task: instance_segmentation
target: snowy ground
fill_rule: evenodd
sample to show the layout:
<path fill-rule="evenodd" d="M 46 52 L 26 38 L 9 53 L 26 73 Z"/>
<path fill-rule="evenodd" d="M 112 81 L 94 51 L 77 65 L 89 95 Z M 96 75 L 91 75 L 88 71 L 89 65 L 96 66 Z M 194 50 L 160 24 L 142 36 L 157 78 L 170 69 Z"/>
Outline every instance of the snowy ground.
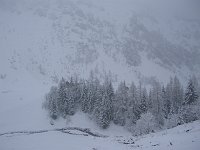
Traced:
<path fill-rule="evenodd" d="M 49 131 L 42 133 L 29 134 L 25 133 L 20 134 L 20 133 L 16 134 L 0 135 L 0 149 L 5 150 L 29 150 L 33 150 L 46 149 L 51 150 L 58 149 L 62 150 L 67 149 L 80 150 L 109 150 L 113 149 L 117 150 L 130 149 L 140 149 L 145 150 L 156 149 L 169 150 L 167 149 L 176 150 L 198 150 L 200 145 L 200 121 L 196 121 L 196 122 L 185 125 L 180 126 L 173 129 L 167 130 L 165 131 L 138 137 L 131 137 L 128 133 L 124 132 L 119 132 L 116 127 L 112 126 L 111 130 L 102 132 L 107 133 L 108 137 L 96 137 L 85 134 L 81 134 L 85 132 L 74 130 L 70 134 L 56 131 Z"/>

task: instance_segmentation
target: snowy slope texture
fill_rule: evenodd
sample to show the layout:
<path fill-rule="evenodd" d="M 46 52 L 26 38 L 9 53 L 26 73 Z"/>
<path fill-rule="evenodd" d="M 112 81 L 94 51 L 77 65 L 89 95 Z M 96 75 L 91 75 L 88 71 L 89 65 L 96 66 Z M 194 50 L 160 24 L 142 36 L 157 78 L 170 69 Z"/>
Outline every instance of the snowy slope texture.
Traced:
<path fill-rule="evenodd" d="M 176 74 L 184 80 L 192 73 L 199 75 L 200 55 L 200 19 L 198 15 L 198 2 L 192 1 L 170 0 L 166 2 L 163 0 L 150 1 L 140 0 L 103 0 L 101 1 L 93 0 L 19 0 L 0 0 L 0 25 L 1 75 L 9 74 L 9 70 L 13 70 L 17 73 L 21 69 L 25 70 L 36 77 L 42 79 L 44 78 L 55 81 L 62 76 L 67 77 L 74 74 L 77 74 L 83 77 L 88 76 L 90 70 L 94 70 L 102 78 L 105 72 L 111 71 L 114 81 L 125 80 L 129 82 L 133 80 L 143 79 L 146 82 L 154 76 L 163 82 L 166 82 L 170 76 Z"/>
<path fill-rule="evenodd" d="M 113 126 L 107 131 L 100 131 L 96 129 L 91 130 L 82 128 L 74 128 L 78 130 L 69 129 L 69 132 L 65 131 L 65 132 L 54 129 L 53 130 L 37 130 L 23 131 L 19 133 L 14 132 L 10 133 L 0 134 L 0 149 L 6 150 L 10 149 L 23 150 L 30 149 L 28 150 L 42 149 L 46 149 L 51 150 L 58 149 L 62 150 L 66 149 L 81 150 L 79 149 L 94 150 L 109 150 L 113 149 L 120 150 L 129 150 L 133 149 L 144 150 L 153 150 L 151 149 L 160 150 L 160 149 L 167 150 L 169 149 L 174 150 L 187 150 L 189 149 L 194 150 L 198 150 L 200 145 L 200 138 L 199 134 L 200 130 L 199 121 L 195 121 L 195 122 L 179 126 L 175 128 L 164 131 L 143 136 L 134 137 L 124 131 L 120 127 Z M 78 114 L 72 121 L 74 123 L 69 125 L 81 124 L 80 122 L 84 124 L 86 123 L 82 114 Z M 86 132 L 91 132 L 96 134 L 103 133 L 98 135 L 107 135 L 104 137 L 95 137 L 89 134 L 87 136 Z M 91 125 L 87 124 L 87 127 L 92 127 Z"/>

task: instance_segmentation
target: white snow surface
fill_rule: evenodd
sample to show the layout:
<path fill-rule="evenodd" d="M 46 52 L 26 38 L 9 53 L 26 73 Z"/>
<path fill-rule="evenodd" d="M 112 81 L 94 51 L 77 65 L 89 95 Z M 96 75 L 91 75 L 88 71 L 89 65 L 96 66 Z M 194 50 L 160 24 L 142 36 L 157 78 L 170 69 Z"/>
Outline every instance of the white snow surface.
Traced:
<path fill-rule="evenodd" d="M 4 150 L 8 150 L 12 149 L 17 150 L 40 150 L 38 149 L 47 150 L 52 150 L 56 149 L 63 150 L 67 149 L 80 150 L 117 150 L 127 150 L 132 149 L 145 150 L 149 150 L 153 149 L 158 150 L 162 149 L 165 150 L 171 149 L 172 150 L 198 150 L 200 145 L 200 121 L 195 121 L 195 122 L 179 126 L 175 128 L 166 130 L 164 131 L 142 136 L 134 137 L 129 133 L 121 127 L 118 127 L 112 124 L 109 129 L 105 130 L 98 129 L 98 127 L 94 124 L 83 114 L 79 112 L 75 116 L 68 120 L 69 122 L 63 126 L 77 126 L 83 128 L 88 127 L 91 131 L 100 133 L 109 136 L 105 138 L 88 136 L 76 135 L 72 135 L 65 133 L 58 132 L 54 131 L 50 132 L 35 134 L 16 134 L 6 135 L 0 136 L 0 149 Z M 39 123 L 34 123 L 35 119 L 32 123 L 32 127 L 27 127 L 32 131 L 36 131 L 38 130 L 36 126 Z M 61 125 L 57 121 L 54 126 L 48 126 L 46 125 L 42 128 L 55 128 Z M 77 131 L 73 131 L 73 133 L 80 134 L 81 132 Z M 24 124 L 20 126 L 24 129 Z M 43 126 L 41 121 L 40 124 L 41 124 L 40 128 Z M 15 122 L 16 126 L 19 122 Z"/>

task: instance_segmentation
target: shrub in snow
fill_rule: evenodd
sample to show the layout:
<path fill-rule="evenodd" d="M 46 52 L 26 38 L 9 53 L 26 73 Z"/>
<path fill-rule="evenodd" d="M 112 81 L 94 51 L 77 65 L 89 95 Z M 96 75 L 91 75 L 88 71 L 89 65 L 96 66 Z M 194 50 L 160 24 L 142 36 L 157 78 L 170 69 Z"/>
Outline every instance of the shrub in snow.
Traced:
<path fill-rule="evenodd" d="M 169 115 L 169 118 L 165 120 L 165 126 L 168 128 L 172 128 L 177 126 L 181 124 L 187 123 L 200 119 L 200 104 L 197 103 L 196 105 L 187 105 L 182 107 L 179 111 L 179 113 L 175 114 L 173 114 Z"/>
<path fill-rule="evenodd" d="M 180 124 L 180 114 L 170 114 L 168 118 L 168 119 L 165 120 L 165 127 L 168 129 L 175 127 Z"/>
<path fill-rule="evenodd" d="M 132 130 L 133 134 L 138 135 L 147 134 L 151 132 L 155 132 L 153 131 L 158 128 L 158 125 L 154 116 L 149 112 L 146 113 L 141 115 L 140 119 L 138 120 L 137 121 L 135 125 L 136 126 L 132 128 Z M 134 132 L 133 130 L 134 128 Z"/>
<path fill-rule="evenodd" d="M 195 109 L 197 113 L 197 119 L 200 120 L 200 99 L 199 97 L 197 104 L 195 105 Z"/>
<path fill-rule="evenodd" d="M 70 116 L 66 116 L 65 120 L 66 118 L 66 125 L 68 125 L 71 121 L 71 117 Z"/>
<path fill-rule="evenodd" d="M 54 125 L 54 122 L 51 118 L 50 123 L 52 125 Z"/>
<path fill-rule="evenodd" d="M 181 124 L 186 123 L 188 123 L 196 120 L 200 117 L 198 116 L 199 112 L 199 107 L 195 105 L 190 105 L 182 107 L 180 114 L 181 114 L 180 117 Z"/>

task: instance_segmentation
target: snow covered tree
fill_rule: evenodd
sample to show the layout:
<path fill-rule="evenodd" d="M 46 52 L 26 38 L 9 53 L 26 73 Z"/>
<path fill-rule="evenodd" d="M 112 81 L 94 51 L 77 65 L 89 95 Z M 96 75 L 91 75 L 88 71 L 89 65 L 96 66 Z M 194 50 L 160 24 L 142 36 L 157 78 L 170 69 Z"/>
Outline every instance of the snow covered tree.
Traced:
<path fill-rule="evenodd" d="M 137 104 L 136 105 L 137 99 L 137 89 L 134 83 L 132 81 L 132 83 L 128 91 L 128 100 L 127 107 L 128 105 L 127 110 L 127 120 L 129 125 L 127 126 L 131 126 L 136 123 L 136 120 L 138 120 L 140 116 L 140 110 Z"/>
<path fill-rule="evenodd" d="M 79 78 L 75 77 L 73 86 L 72 87 L 72 91 L 75 104 L 74 108 L 75 107 L 74 109 L 76 110 L 79 109 L 81 101 L 81 82 L 77 79 Z"/>
<path fill-rule="evenodd" d="M 150 88 L 148 97 L 147 108 L 148 110 L 152 110 L 153 105 L 152 102 L 153 104 L 152 100 L 152 96 L 153 98 L 152 93 L 152 88 L 151 90 Z"/>
<path fill-rule="evenodd" d="M 156 118 L 156 119 L 161 126 L 164 124 L 164 120 L 163 107 L 162 95 L 162 91 L 161 86 L 159 82 L 154 82 L 152 90 L 152 103 L 153 101 L 152 105 L 153 103 L 152 108 L 152 110 L 150 110 L 152 113 Z"/>
<path fill-rule="evenodd" d="M 141 103 L 142 99 L 142 82 L 140 81 L 138 86 L 137 89 L 137 102 L 135 102 L 139 105 Z"/>
<path fill-rule="evenodd" d="M 132 82 L 129 88 L 128 93 L 128 100 L 127 109 L 127 113 L 126 118 L 127 116 L 126 123 L 126 128 L 130 130 L 131 131 L 133 130 L 137 121 L 140 117 L 141 113 L 141 109 L 139 104 L 140 104 L 138 100 L 137 89 L 134 83 Z"/>
<path fill-rule="evenodd" d="M 81 91 L 81 108 L 83 112 L 90 114 L 92 114 L 94 110 L 96 101 L 98 100 L 98 91 L 100 87 L 100 82 L 97 77 L 95 77 L 93 72 L 91 72 L 88 81 L 83 81 Z"/>
<path fill-rule="evenodd" d="M 77 77 L 71 77 L 69 82 L 62 78 L 57 87 L 52 87 L 50 91 L 46 96 L 46 99 L 43 105 L 48 111 L 49 115 L 52 119 L 57 119 L 57 117 L 61 116 L 65 118 L 70 115 L 74 115 L 78 109 L 80 109 L 91 116 L 101 128 L 105 128 L 109 127 L 111 121 L 118 125 L 125 126 L 129 129 L 139 129 L 139 134 L 151 132 L 153 128 L 152 126 L 155 122 L 156 127 L 162 127 L 164 124 L 164 119 L 166 127 L 173 127 L 183 123 L 187 123 L 199 119 L 200 113 L 200 108 L 199 110 L 200 103 L 198 100 L 199 96 L 197 90 L 199 86 L 196 78 L 191 78 L 188 85 L 185 95 L 185 99 L 183 103 L 183 89 L 177 77 L 171 78 L 166 87 L 161 88 L 161 84 L 154 80 L 153 85 L 148 94 L 146 88 L 142 86 L 141 81 L 137 88 L 133 82 L 130 87 L 127 87 L 125 82 L 121 82 L 115 93 L 110 76 L 105 76 L 105 80 L 102 85 L 97 77 L 96 78 L 92 72 L 88 80 L 81 80 L 79 81 Z M 149 122 L 153 124 L 145 124 L 148 120 L 147 116 L 150 118 Z"/>
<path fill-rule="evenodd" d="M 168 129 L 175 127 L 180 124 L 181 120 L 180 118 L 180 114 L 178 113 L 179 114 L 174 114 L 170 113 L 168 116 L 168 117 L 165 121 L 165 127 Z"/>
<path fill-rule="evenodd" d="M 140 111 L 140 113 L 145 113 L 147 110 L 147 103 L 148 99 L 147 101 L 148 97 L 148 96 L 146 88 L 143 88 L 142 91 L 141 101 L 139 105 Z"/>
<path fill-rule="evenodd" d="M 181 124 L 186 123 L 197 120 L 199 118 L 198 113 L 199 115 L 199 109 L 197 109 L 196 104 L 198 107 L 198 100 L 199 96 L 197 92 L 198 83 L 195 77 L 194 76 L 189 80 L 188 84 L 185 94 L 185 98 L 183 104 L 183 105 L 180 110 L 179 112 L 181 120 L 180 122 Z"/>
<path fill-rule="evenodd" d="M 111 80 L 112 79 L 106 78 L 103 87 L 104 85 L 105 90 L 105 94 L 107 101 L 107 105 L 109 110 L 108 111 L 109 117 L 108 117 L 110 121 L 113 119 L 113 114 L 114 110 L 113 103 L 115 95 L 114 94 L 114 90 Z"/>
<path fill-rule="evenodd" d="M 56 120 L 59 114 L 58 115 L 58 110 L 59 112 L 57 103 L 58 97 L 58 91 L 57 87 L 53 86 L 54 87 L 51 87 L 50 91 L 46 96 L 46 102 L 45 100 L 44 105 L 45 109 L 47 109 L 49 113 L 49 115 L 50 117 L 55 120 L 55 118 Z"/>
<path fill-rule="evenodd" d="M 173 80 L 174 79 L 170 78 L 170 81 L 167 85 L 165 91 L 162 92 L 164 92 L 163 95 L 164 96 L 163 99 L 163 107 L 164 107 L 163 109 L 165 118 L 169 118 L 167 117 L 173 113 L 172 105 L 173 101 Z"/>
<path fill-rule="evenodd" d="M 172 108 L 174 113 L 178 113 L 178 111 L 183 102 L 183 88 L 182 88 L 179 80 L 175 75 L 173 83 L 172 96 Z"/>
<path fill-rule="evenodd" d="M 191 77 L 192 82 L 193 81 L 195 89 L 196 89 L 197 93 L 197 95 L 200 95 L 200 85 L 199 85 L 197 77 L 194 75 Z"/>
<path fill-rule="evenodd" d="M 82 82 L 81 91 L 81 110 L 86 113 L 89 111 L 89 107 L 88 96 L 88 88 L 85 82 L 85 81 Z"/>
<path fill-rule="evenodd" d="M 88 82 L 87 87 L 88 85 L 88 96 L 87 94 L 88 102 L 88 113 L 90 114 L 92 113 L 94 109 L 94 105 L 97 99 L 97 95 L 99 87 L 100 87 L 100 83 L 98 79 L 92 75 L 91 75 Z"/>
<path fill-rule="evenodd" d="M 78 84 L 78 79 L 76 78 L 71 78 L 70 82 L 66 82 L 65 95 L 65 100 L 64 107 L 65 115 L 74 115 L 77 109 L 78 109 L 78 105 L 80 101 L 81 96 L 80 91 L 79 82 Z"/>
<path fill-rule="evenodd" d="M 66 114 L 65 113 L 66 97 L 66 82 L 64 78 L 63 77 L 59 83 L 58 88 L 58 105 L 59 113 L 63 118 Z"/>
<path fill-rule="evenodd" d="M 179 119 L 180 118 L 179 124 L 180 124 L 188 123 L 194 121 L 198 119 L 198 113 L 197 109 L 194 108 L 196 108 L 195 105 L 186 105 L 182 107 L 179 113 L 180 115 Z"/>
<path fill-rule="evenodd" d="M 103 85 L 101 87 L 100 85 L 96 94 L 96 98 L 97 98 L 95 102 L 94 107 L 93 116 L 94 116 L 97 123 L 100 127 L 105 129 L 106 128 L 108 127 L 113 118 L 113 105 L 114 93 L 111 81 L 110 81 L 106 79 Z"/>
<path fill-rule="evenodd" d="M 158 126 L 157 121 L 156 123 L 156 118 L 149 112 L 145 112 L 147 113 L 142 114 L 140 119 L 138 120 L 137 121 L 135 126 L 132 130 L 133 134 L 136 135 L 140 135 L 147 134 L 151 132 L 155 132 L 153 131 L 156 130 Z"/>
<path fill-rule="evenodd" d="M 124 126 L 126 122 L 127 111 L 128 93 L 128 88 L 125 83 L 126 82 L 121 82 L 116 92 L 114 103 L 113 106 L 114 104 L 114 117 L 113 119 L 114 123 L 119 125 Z"/>
<path fill-rule="evenodd" d="M 190 104 L 188 105 L 195 103 L 197 100 L 199 96 L 197 94 L 197 90 L 194 85 L 195 85 L 195 84 L 192 79 L 190 79 L 186 90 L 185 97 L 184 105 Z"/>
<path fill-rule="evenodd" d="M 111 108 L 112 107 L 107 94 L 106 95 L 106 91 L 103 89 L 102 88 L 102 93 L 100 94 L 102 94 L 99 100 L 100 100 L 99 105 L 95 110 L 96 118 L 97 122 L 100 127 L 104 129 L 108 127 L 110 123 L 111 119 L 111 113 L 110 115 L 111 111 L 110 112 Z"/>

